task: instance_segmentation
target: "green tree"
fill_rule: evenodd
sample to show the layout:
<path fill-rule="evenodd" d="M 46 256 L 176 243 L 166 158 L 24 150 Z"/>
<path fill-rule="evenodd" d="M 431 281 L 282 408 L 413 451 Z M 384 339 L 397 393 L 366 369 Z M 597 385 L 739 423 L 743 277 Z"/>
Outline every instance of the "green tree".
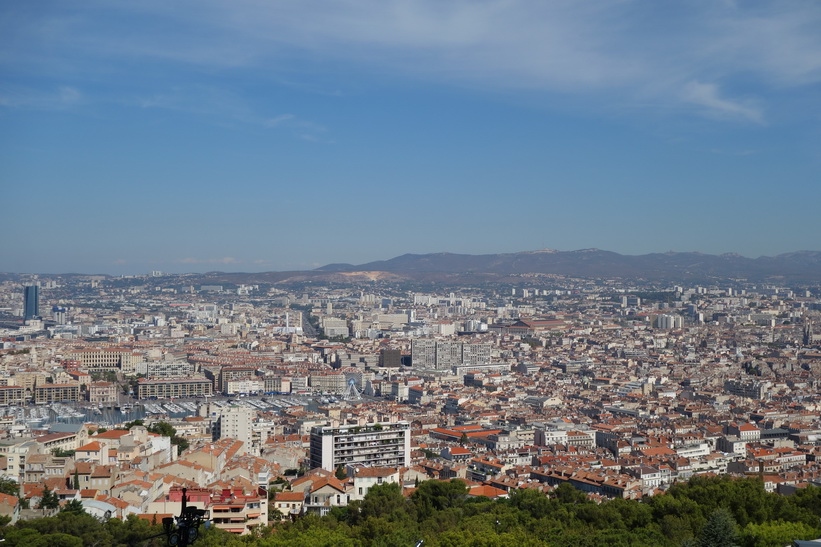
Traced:
<path fill-rule="evenodd" d="M 146 540 L 163 532 L 162 526 L 153 524 L 134 515 L 130 515 L 122 520 L 113 518 L 104 524 L 105 531 L 110 537 L 109 541 L 110 545 L 124 546 L 122 547 L 136 545 L 148 547 L 155 547 L 165 546 L 167 543 L 164 537 L 147 541 Z M 98 545 L 107 545 L 103 542 Z"/>
<path fill-rule="evenodd" d="M 371 486 L 363 500 L 353 507 L 356 522 L 362 522 L 370 518 L 380 518 L 395 522 L 405 520 L 414 517 L 413 509 L 402 494 L 401 487 L 398 483 L 382 483 L 384 484 Z"/>
<path fill-rule="evenodd" d="M 154 423 L 146 428 L 149 432 L 168 437 L 174 437 L 176 434 L 176 430 L 173 426 L 168 423 L 164 421 L 160 421 Z"/>
<path fill-rule="evenodd" d="M 185 438 L 179 436 L 175 436 L 171 438 L 172 445 L 178 446 L 179 453 L 183 452 L 189 448 L 190 444 Z"/>
<path fill-rule="evenodd" d="M 713 511 L 711 515 L 699 534 L 697 543 L 698 547 L 737 547 L 739 537 L 736 522 L 729 511 L 724 508 L 720 508 Z"/>
<path fill-rule="evenodd" d="M 60 512 L 81 513 L 85 513 L 84 507 L 81 501 L 75 499 L 69 501 L 65 503 Z"/>
<path fill-rule="evenodd" d="M 43 493 L 41 499 L 39 503 L 38 508 L 43 509 L 57 509 L 59 506 L 59 500 L 58 496 L 47 487 L 44 487 Z"/>
<path fill-rule="evenodd" d="M 284 515 L 273 503 L 268 503 L 268 517 L 269 523 L 273 523 L 282 519 Z"/>
<path fill-rule="evenodd" d="M 303 529 L 295 527 L 286 528 L 273 535 L 263 538 L 254 540 L 254 545 L 261 547 L 291 547 L 297 545 L 301 547 L 360 547 L 362 543 L 350 536 L 350 531 L 344 528 L 333 529 L 323 526 L 311 526 Z"/>
<path fill-rule="evenodd" d="M 778 519 L 777 521 L 760 524 L 749 523 L 741 532 L 741 537 L 744 544 L 757 547 L 782 547 L 786 545 L 790 545 L 795 540 L 808 540 L 817 538 L 819 535 L 819 530 L 801 522 L 786 522 Z"/>
<path fill-rule="evenodd" d="M 73 476 L 73 489 L 78 490 L 80 489 L 80 484 L 78 471 L 75 469 Z"/>
<path fill-rule="evenodd" d="M 20 485 L 17 481 L 4 477 L 0 478 L 0 493 L 3 493 L 9 495 L 17 496 L 20 491 Z"/>
<path fill-rule="evenodd" d="M 586 494 L 580 490 L 574 487 L 570 484 L 566 482 L 563 482 L 557 486 L 553 493 L 554 496 L 561 502 L 565 504 L 576 504 L 589 502 Z"/>
<path fill-rule="evenodd" d="M 809 485 L 808 487 L 799 489 L 795 494 L 786 498 L 779 498 L 785 502 L 781 509 L 783 514 L 778 517 L 787 520 L 798 520 L 797 513 L 803 513 L 807 522 L 815 526 L 821 518 L 821 487 Z"/>
<path fill-rule="evenodd" d="M 456 479 L 449 481 L 444 481 L 430 480 L 422 482 L 410 498 L 421 519 L 428 518 L 438 511 L 443 511 L 450 508 L 458 508 L 463 504 L 467 493 L 467 487 L 464 481 Z"/>
<path fill-rule="evenodd" d="M 518 511 L 524 512 L 534 519 L 541 519 L 546 517 L 553 513 L 556 509 L 556 502 L 541 492 L 527 488 L 516 490 L 511 493 L 507 503 L 513 507 Z"/>
<path fill-rule="evenodd" d="M 83 547 L 83 543 L 82 539 L 65 533 L 55 533 L 40 537 L 28 544 L 32 547 Z"/>
<path fill-rule="evenodd" d="M 347 475 L 344 468 L 342 464 L 339 464 L 335 471 L 335 476 L 339 481 L 347 479 Z"/>

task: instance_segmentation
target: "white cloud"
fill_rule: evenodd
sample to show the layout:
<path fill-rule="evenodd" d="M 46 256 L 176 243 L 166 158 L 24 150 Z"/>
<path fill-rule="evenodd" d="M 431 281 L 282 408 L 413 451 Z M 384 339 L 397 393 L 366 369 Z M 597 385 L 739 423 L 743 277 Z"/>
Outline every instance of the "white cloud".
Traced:
<path fill-rule="evenodd" d="M 264 125 L 270 128 L 275 128 L 279 127 L 291 129 L 295 135 L 302 139 L 317 142 L 322 141 L 322 135 L 327 132 L 327 128 L 319 124 L 309 121 L 301 119 L 292 114 L 281 114 L 265 121 Z"/>
<path fill-rule="evenodd" d="M 721 97 L 718 85 L 693 81 L 686 84 L 682 92 L 682 100 L 704 108 L 707 113 L 721 117 L 738 118 L 763 124 L 763 116 L 761 111 L 757 108 L 744 103 L 740 101 L 736 101 Z"/>
<path fill-rule="evenodd" d="M 38 26 L 27 25 L 32 44 L 46 44 L 53 50 L 67 50 L 95 61 L 126 62 L 154 61 L 171 66 L 183 65 L 208 72 L 251 70 L 275 80 L 281 76 L 298 80 L 300 71 L 314 71 L 317 64 L 390 76 L 408 77 L 430 82 L 494 90 L 529 90 L 575 96 L 593 94 L 596 104 L 666 108 L 699 105 L 703 114 L 737 120 L 762 120 L 762 109 L 749 99 L 741 101 L 724 96 L 712 82 L 744 81 L 744 96 L 758 98 L 763 105 L 771 89 L 798 86 L 821 82 L 821 2 L 777 2 L 757 4 L 700 0 L 672 5 L 625 0 L 555 1 L 529 0 L 302 0 L 298 1 L 224 0 L 135 0 L 114 3 L 99 2 L 65 17 L 49 13 Z M 249 116 L 272 127 L 297 124 L 292 118 Z M 0 66 L 39 59 L 33 54 L 2 58 Z M 143 100 L 144 106 L 164 106 L 163 96 Z M 318 126 L 297 135 L 316 138 L 323 130 Z"/>
<path fill-rule="evenodd" d="M 63 86 L 59 88 L 59 101 L 63 104 L 76 104 L 81 100 L 82 96 L 80 92 L 76 89 L 72 87 L 68 86 Z"/>

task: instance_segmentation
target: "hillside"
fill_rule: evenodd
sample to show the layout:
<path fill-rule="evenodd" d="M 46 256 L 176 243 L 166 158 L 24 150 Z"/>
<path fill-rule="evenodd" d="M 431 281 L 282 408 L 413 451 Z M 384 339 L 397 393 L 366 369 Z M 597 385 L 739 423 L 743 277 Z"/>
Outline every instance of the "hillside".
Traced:
<path fill-rule="evenodd" d="M 821 282 L 821 251 L 802 251 L 752 259 L 735 254 L 712 255 L 695 252 L 674 252 L 639 255 L 625 255 L 597 249 L 586 249 L 574 251 L 555 251 L 549 250 L 499 254 L 475 255 L 447 253 L 423 254 L 405 254 L 391 259 L 358 265 L 334 264 L 320 268 L 316 271 L 329 272 L 383 271 L 414 277 L 424 274 L 480 274 L 511 275 L 535 273 L 594 278 L 622 277 L 651 280 L 686 280 L 714 278 L 804 282 Z"/>

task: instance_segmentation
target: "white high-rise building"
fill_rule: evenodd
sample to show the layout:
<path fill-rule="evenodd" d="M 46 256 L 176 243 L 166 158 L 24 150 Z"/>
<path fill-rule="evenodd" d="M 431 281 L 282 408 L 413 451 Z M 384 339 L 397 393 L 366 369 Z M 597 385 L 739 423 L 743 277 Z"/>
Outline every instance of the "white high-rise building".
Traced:
<path fill-rule="evenodd" d="M 310 460 L 312 468 L 322 468 L 333 472 L 339 465 L 345 466 L 349 465 L 399 467 L 409 467 L 411 446 L 410 441 L 410 424 L 406 420 L 397 422 L 369 423 L 361 425 L 345 425 L 317 426 L 312 428 L 310 434 Z"/>
<path fill-rule="evenodd" d="M 678 315 L 661 314 L 656 317 L 656 324 L 658 328 L 663 329 L 678 329 L 682 328 L 683 324 L 682 316 Z"/>
<path fill-rule="evenodd" d="M 231 406 L 222 409 L 218 418 L 213 427 L 213 437 L 215 441 L 224 438 L 232 438 L 240 441 L 244 443 L 243 450 L 249 453 L 253 453 L 252 444 L 252 423 L 256 413 L 251 408 L 236 406 Z"/>

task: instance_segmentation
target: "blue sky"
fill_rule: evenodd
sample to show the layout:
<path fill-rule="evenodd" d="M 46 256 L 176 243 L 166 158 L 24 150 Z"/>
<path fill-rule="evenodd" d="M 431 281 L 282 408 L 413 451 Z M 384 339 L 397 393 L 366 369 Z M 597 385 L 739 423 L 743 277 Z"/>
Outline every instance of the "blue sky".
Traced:
<path fill-rule="evenodd" d="M 817 2 L 627 1 L 258 0 L 92 1 L 81 2 L 4 2 L 0 8 L 0 271 L 114 273 L 293 270 L 337 262 L 363 263 L 409 252 L 495 253 L 546 248 L 565 250 L 595 247 L 628 254 L 669 251 L 734 252 L 753 257 L 821 247 L 821 4 Z"/>

